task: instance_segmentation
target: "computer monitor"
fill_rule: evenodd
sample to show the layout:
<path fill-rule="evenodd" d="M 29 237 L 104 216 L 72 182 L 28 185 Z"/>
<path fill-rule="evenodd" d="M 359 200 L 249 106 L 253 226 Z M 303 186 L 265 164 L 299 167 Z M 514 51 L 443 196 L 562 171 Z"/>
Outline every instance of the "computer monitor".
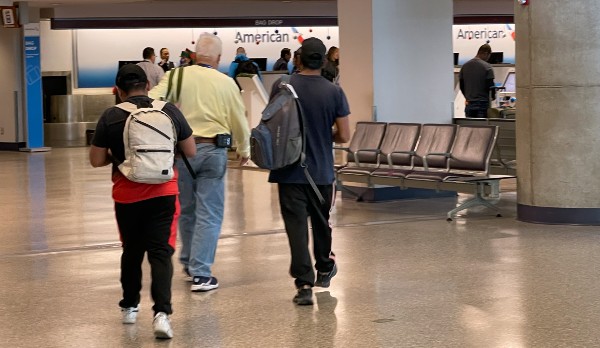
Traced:
<path fill-rule="evenodd" d="M 508 92 L 516 92 L 516 76 L 515 72 L 509 72 L 504 82 L 503 87 L 505 87 L 505 91 Z"/>
<path fill-rule="evenodd" d="M 118 68 L 119 70 L 124 66 L 128 64 L 136 64 L 142 62 L 141 60 L 133 60 L 129 61 L 119 61 L 118 64 Z"/>
<path fill-rule="evenodd" d="M 488 63 L 493 64 L 502 64 L 503 62 L 503 52 L 492 52 L 489 61 L 488 59 Z"/>
<path fill-rule="evenodd" d="M 266 71 L 267 59 L 268 58 L 248 58 L 251 60 L 255 62 L 256 62 L 259 67 L 260 71 Z"/>
<path fill-rule="evenodd" d="M 456 53 L 452 54 L 454 55 L 454 65 L 459 65 L 459 53 L 454 52 Z"/>

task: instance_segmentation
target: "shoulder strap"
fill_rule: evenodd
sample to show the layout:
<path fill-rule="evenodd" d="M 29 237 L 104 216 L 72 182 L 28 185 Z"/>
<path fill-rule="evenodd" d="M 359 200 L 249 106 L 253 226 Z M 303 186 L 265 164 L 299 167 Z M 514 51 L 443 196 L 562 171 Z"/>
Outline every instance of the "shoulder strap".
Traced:
<path fill-rule="evenodd" d="M 184 70 L 185 67 L 183 67 L 178 70 L 180 71 L 179 73 L 177 83 L 177 88 L 176 101 L 178 101 L 180 96 L 182 83 L 183 76 Z"/>
<path fill-rule="evenodd" d="M 185 154 L 178 147 L 178 149 L 186 167 L 194 180 L 195 179 L 197 178 L 195 173 L 191 166 L 191 165 Z M 168 102 L 157 100 L 152 101 L 152 106 L 157 109 L 162 110 Z"/>
<path fill-rule="evenodd" d="M 177 67 L 179 68 L 172 69 L 170 75 L 169 75 L 167 91 L 165 96 L 165 100 L 170 101 L 176 103 L 179 99 L 181 90 L 183 73 L 185 67 Z M 177 80 L 177 85 L 175 89 L 173 89 L 173 80 L 176 74 L 178 75 Z"/>
<path fill-rule="evenodd" d="M 308 166 L 306 163 L 306 135 L 305 118 L 302 107 L 299 100 L 297 96 L 295 98 L 296 102 L 299 112 L 301 120 L 302 138 L 302 147 L 300 161 L 300 165 L 303 169 L 305 175 L 311 187 L 317 196 L 321 205 L 325 205 L 325 200 L 320 192 L 308 170 Z M 295 90 L 293 93 L 295 94 Z"/>
<path fill-rule="evenodd" d="M 156 109 L 161 110 L 164 108 L 167 103 L 166 101 L 156 100 L 155 98 L 152 103 L 152 107 Z"/>
<path fill-rule="evenodd" d="M 167 90 L 164 99 L 167 100 L 169 99 L 172 88 L 172 84 L 173 78 L 176 72 L 177 68 L 171 70 L 169 76 Z"/>
<path fill-rule="evenodd" d="M 293 86 L 290 82 L 291 80 L 291 75 L 283 75 L 281 78 L 281 83 L 283 83 L 283 88 L 286 88 L 293 94 L 300 117 L 302 133 L 302 145 L 300 161 L 300 165 L 303 169 L 305 175 L 311 187 L 322 205 L 325 204 L 325 200 L 320 192 L 308 170 L 308 167 L 306 163 L 306 132 L 305 123 L 306 125 L 303 109 L 297 94 Z"/>
<path fill-rule="evenodd" d="M 131 113 L 137 110 L 138 109 L 136 105 L 132 103 L 128 102 L 125 102 L 118 104 L 115 106 L 129 113 Z"/>
<path fill-rule="evenodd" d="M 197 178 L 195 173 L 191 166 L 191 165 L 185 154 L 178 147 L 178 149 L 186 167 L 194 180 L 195 179 Z M 162 110 L 168 102 L 157 100 L 152 101 L 152 106 L 157 109 Z"/>
<path fill-rule="evenodd" d="M 291 83 L 290 83 L 291 79 L 291 75 L 286 75 L 288 74 L 281 76 L 281 82 L 283 82 L 287 84 L 290 84 L 290 87 L 291 85 Z M 297 99 L 296 93 L 295 95 L 295 91 L 293 92 Z"/>

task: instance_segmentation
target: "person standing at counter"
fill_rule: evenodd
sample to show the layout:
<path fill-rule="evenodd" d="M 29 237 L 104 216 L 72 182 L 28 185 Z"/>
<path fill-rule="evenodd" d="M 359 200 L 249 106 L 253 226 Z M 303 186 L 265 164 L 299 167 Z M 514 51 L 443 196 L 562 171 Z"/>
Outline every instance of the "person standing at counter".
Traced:
<path fill-rule="evenodd" d="M 157 85 L 161 79 L 164 75 L 164 72 L 162 68 L 155 64 L 156 57 L 155 50 L 151 47 L 146 47 L 143 51 L 143 61 L 136 64 L 143 69 L 145 73 L 150 84 L 150 89 Z"/>
<path fill-rule="evenodd" d="M 491 99 L 495 98 L 494 81 L 494 74 L 492 66 L 488 62 L 492 52 L 490 45 L 484 44 L 479 49 L 476 56 L 463 65 L 460 71 L 459 76 L 460 89 L 466 99 L 465 114 L 466 118 L 486 118 L 488 109 L 490 105 L 490 91 L 491 93 Z"/>
<path fill-rule="evenodd" d="M 331 46 L 327 53 L 327 58 L 322 70 L 322 76 L 328 80 L 332 82 L 337 84 L 339 79 L 339 48 L 335 46 Z"/>
<path fill-rule="evenodd" d="M 291 54 L 291 50 L 289 48 L 285 48 L 281 50 L 280 58 L 276 61 L 276 62 L 273 67 L 273 71 L 287 71 L 288 69 L 288 63 L 290 60 L 292 56 Z"/>
<path fill-rule="evenodd" d="M 170 71 L 168 70 L 175 68 L 175 66 L 173 62 L 169 61 L 170 55 L 168 48 L 161 48 L 160 52 L 161 60 L 162 61 L 157 64 L 163 69 L 164 72 Z"/>

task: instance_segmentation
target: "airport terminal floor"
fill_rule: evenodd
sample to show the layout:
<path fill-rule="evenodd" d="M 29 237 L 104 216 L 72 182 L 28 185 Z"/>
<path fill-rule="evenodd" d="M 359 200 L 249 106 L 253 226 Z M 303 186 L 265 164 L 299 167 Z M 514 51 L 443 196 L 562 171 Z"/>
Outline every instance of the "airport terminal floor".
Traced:
<path fill-rule="evenodd" d="M 315 306 L 296 306 L 291 302 L 296 290 L 288 273 L 289 249 L 278 208 L 276 187 L 266 183 L 266 172 L 229 168 L 227 183 L 226 215 L 213 271 L 221 287 L 209 293 L 191 293 L 176 260 L 173 287 L 173 340 L 161 341 L 153 337 L 148 265 L 144 266 L 145 278 L 138 324 L 123 326 L 117 303 L 120 299 L 119 268 L 120 249 L 110 192 L 109 168 L 92 169 L 87 162 L 87 148 L 56 149 L 46 153 L 0 152 L 0 218 L 2 225 L 0 236 L 0 303 L 0 346 L 5 347 L 594 347 L 600 342 L 600 312 L 599 277 L 600 237 L 598 227 L 537 225 L 515 221 L 515 184 L 505 187 L 499 202 L 504 218 L 482 208 L 470 210 L 448 224 L 444 214 L 467 196 L 379 203 L 360 203 L 338 197 L 333 214 L 334 246 L 340 271 L 328 289 L 315 288 Z"/>

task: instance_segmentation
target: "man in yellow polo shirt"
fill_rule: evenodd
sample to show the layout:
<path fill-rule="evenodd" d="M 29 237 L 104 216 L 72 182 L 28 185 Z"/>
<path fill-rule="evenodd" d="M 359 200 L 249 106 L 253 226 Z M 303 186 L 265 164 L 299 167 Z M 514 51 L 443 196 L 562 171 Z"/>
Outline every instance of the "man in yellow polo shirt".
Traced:
<path fill-rule="evenodd" d="M 192 282 L 191 291 L 209 291 L 218 288 L 219 283 L 210 270 L 214 260 L 222 223 L 224 207 L 225 178 L 227 159 L 228 135 L 233 142 L 241 159 L 240 166 L 248 161 L 250 152 L 249 137 L 250 133 L 240 92 L 234 80 L 217 70 L 222 51 L 222 42 L 216 35 L 204 33 L 197 39 L 196 52 L 196 65 L 170 70 L 157 86 L 150 91 L 149 95 L 156 99 L 164 98 L 177 104 L 192 128 L 197 146 L 197 155 L 189 160 L 196 175 L 195 180 L 178 160 L 181 213 L 179 221 L 179 228 L 182 244 L 180 259 L 186 273 Z M 181 89 L 172 93 L 168 89 L 170 74 L 175 73 L 171 89 L 177 89 L 178 74 L 182 73 Z M 174 101 L 172 95 L 179 95 Z"/>

